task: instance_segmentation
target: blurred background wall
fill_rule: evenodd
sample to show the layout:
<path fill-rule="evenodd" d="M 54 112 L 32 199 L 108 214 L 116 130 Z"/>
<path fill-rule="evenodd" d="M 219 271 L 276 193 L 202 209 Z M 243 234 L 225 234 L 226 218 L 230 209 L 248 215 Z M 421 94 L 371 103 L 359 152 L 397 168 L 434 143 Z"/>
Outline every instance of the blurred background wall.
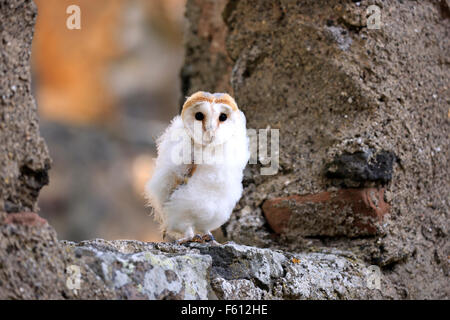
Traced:
<path fill-rule="evenodd" d="M 50 173 L 50 185 L 42 190 L 39 205 L 41 209 L 40 213 L 56 228 L 60 239 L 79 240 L 99 237 L 109 239 L 135 239 L 147 241 L 159 241 L 161 237 L 142 196 L 144 183 L 151 176 L 153 159 L 156 155 L 155 139 L 179 111 L 180 92 L 179 73 L 183 60 L 184 0 L 35 0 L 39 11 L 32 53 L 33 65 L 33 85 L 41 120 L 41 131 L 48 144 L 53 163 Z M 73 4 L 81 7 L 81 30 L 70 30 L 66 28 L 66 8 Z"/>

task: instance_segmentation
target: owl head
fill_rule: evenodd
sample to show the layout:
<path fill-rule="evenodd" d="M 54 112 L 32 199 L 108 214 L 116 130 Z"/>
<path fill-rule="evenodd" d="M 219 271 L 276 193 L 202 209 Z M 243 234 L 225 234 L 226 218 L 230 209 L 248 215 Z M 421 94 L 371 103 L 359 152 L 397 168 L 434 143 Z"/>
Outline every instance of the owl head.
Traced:
<path fill-rule="evenodd" d="M 205 146 L 210 145 L 219 145 L 224 143 L 230 139 L 238 129 L 245 125 L 245 118 L 243 114 L 239 109 L 234 99 L 229 94 L 223 93 L 211 93 L 199 91 L 188 97 L 182 108 L 181 118 L 189 136 L 193 139 L 195 143 Z"/>

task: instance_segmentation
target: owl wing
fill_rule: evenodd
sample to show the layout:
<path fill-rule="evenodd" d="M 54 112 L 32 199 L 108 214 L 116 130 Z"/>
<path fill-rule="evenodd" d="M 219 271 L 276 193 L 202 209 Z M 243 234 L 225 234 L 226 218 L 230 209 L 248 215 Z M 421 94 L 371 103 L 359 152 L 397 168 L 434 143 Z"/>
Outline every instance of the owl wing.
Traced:
<path fill-rule="evenodd" d="M 163 230 L 165 227 L 165 215 L 163 211 L 163 206 L 168 200 L 173 192 L 179 185 L 184 183 L 186 175 L 189 171 L 189 167 L 183 163 L 181 156 L 182 152 L 182 140 L 186 135 L 181 118 L 178 116 L 174 118 L 169 126 L 162 135 L 158 138 L 157 143 L 158 154 L 153 175 L 146 185 L 145 190 L 145 194 L 149 205 L 153 208 L 154 215 L 156 220 L 161 223 Z"/>

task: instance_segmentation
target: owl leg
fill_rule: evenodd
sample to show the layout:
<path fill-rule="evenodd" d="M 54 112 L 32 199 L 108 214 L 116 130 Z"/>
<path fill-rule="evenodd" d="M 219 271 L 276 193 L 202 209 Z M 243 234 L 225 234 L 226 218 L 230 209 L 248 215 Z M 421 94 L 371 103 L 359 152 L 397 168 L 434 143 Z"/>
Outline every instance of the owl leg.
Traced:
<path fill-rule="evenodd" d="M 178 240 L 177 239 L 177 243 L 182 244 L 188 242 L 190 242 L 194 236 L 194 232 L 192 227 L 188 227 L 185 232 L 185 237 Z"/>
<path fill-rule="evenodd" d="M 220 243 L 216 241 L 214 236 L 213 235 L 210 231 L 207 231 L 202 237 L 202 241 L 205 242 L 210 242 L 215 245 L 220 245 Z"/>
<path fill-rule="evenodd" d="M 215 241 L 215 238 L 210 231 L 208 231 L 201 237 L 205 240 L 204 241 L 210 242 L 208 241 Z"/>
<path fill-rule="evenodd" d="M 186 231 L 185 232 L 185 238 L 191 239 L 194 235 L 194 232 L 192 227 L 188 227 Z"/>

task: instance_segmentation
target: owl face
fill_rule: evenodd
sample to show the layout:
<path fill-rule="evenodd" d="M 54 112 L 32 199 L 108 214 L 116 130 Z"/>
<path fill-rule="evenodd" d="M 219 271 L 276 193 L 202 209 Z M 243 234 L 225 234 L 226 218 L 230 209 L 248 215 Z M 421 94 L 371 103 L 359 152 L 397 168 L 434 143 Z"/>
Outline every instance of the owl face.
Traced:
<path fill-rule="evenodd" d="M 240 120 L 240 113 L 233 98 L 227 94 L 218 93 L 214 94 L 203 92 L 198 92 L 187 99 L 183 107 L 182 118 L 185 128 L 195 143 L 205 146 L 210 145 L 219 145 L 224 143 L 232 137 Z"/>

